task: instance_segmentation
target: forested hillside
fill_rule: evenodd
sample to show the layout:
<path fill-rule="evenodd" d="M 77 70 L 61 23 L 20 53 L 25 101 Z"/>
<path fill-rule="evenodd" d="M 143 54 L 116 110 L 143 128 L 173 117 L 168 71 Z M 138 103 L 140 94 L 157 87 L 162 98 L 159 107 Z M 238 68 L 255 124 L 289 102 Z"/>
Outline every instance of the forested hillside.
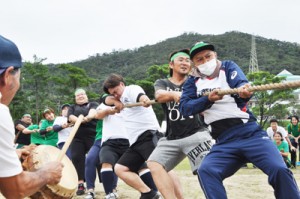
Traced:
<path fill-rule="evenodd" d="M 214 44 L 220 60 L 230 59 L 236 62 L 244 71 L 246 73 L 248 72 L 251 47 L 251 37 L 252 35 L 235 31 L 233 32 L 229 32 L 219 35 L 202 35 L 195 33 L 185 33 L 179 36 L 165 40 L 153 45 L 148 45 L 134 49 L 116 51 L 109 53 L 97 54 L 89 57 L 88 59 L 72 63 L 71 64 L 85 69 L 88 75 L 99 80 L 101 82 L 108 73 L 115 72 L 120 73 L 127 77 L 131 77 L 137 80 L 145 78 L 147 68 L 153 65 L 160 65 L 165 64 L 168 62 L 167 58 L 169 53 L 175 49 L 190 48 L 196 41 L 205 41 Z M 257 36 L 256 41 L 257 57 L 260 70 L 266 70 L 273 74 L 277 74 L 285 68 L 294 74 L 300 74 L 299 60 L 300 54 L 300 44 L 280 41 Z"/>

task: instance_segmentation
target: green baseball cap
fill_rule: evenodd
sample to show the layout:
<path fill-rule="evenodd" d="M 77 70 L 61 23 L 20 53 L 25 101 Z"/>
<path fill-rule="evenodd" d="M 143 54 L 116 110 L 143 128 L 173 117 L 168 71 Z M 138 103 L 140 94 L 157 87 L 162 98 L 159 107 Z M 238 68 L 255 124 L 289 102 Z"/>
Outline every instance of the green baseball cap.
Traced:
<path fill-rule="evenodd" d="M 190 55 L 191 61 L 195 55 L 200 52 L 204 50 L 208 50 L 215 51 L 215 47 L 212 45 L 208 43 L 202 42 L 198 42 L 192 46 L 190 50 Z"/>

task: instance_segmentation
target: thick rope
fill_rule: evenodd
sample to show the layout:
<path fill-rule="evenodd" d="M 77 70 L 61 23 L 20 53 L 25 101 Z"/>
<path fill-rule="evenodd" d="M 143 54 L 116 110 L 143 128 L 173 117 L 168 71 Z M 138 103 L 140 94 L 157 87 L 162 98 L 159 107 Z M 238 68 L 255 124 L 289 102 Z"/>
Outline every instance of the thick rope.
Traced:
<path fill-rule="evenodd" d="M 293 88 L 297 88 L 300 87 L 300 81 L 292 81 L 292 82 L 274 83 L 267 84 L 263 85 L 257 85 L 248 87 L 247 90 L 250 92 L 260 91 L 273 90 L 281 90 Z M 241 88 L 234 88 L 232 89 L 222 89 L 224 90 L 219 89 L 217 90 L 219 95 L 223 95 L 234 94 L 239 93 L 240 89 Z M 202 95 L 206 96 L 209 95 L 210 92 L 207 92 Z"/>
<path fill-rule="evenodd" d="M 274 90 L 281 90 L 300 87 L 300 81 L 290 81 L 292 82 L 274 83 L 262 85 L 257 85 L 248 87 L 247 90 L 251 92 L 259 91 Z M 217 90 L 219 95 L 223 95 L 234 94 L 239 93 L 240 88 L 235 88 L 231 89 L 219 89 Z M 125 104 L 124 106 L 125 108 L 129 108 L 138 106 L 142 106 L 143 104 L 142 102 L 138 102 L 138 103 L 129 104 Z M 159 103 L 154 100 L 150 100 L 147 104 L 151 105 L 154 104 Z M 210 92 L 207 92 L 202 95 L 204 96 L 208 96 Z"/>
<path fill-rule="evenodd" d="M 124 104 L 125 109 L 126 108 L 129 108 L 139 106 L 143 106 L 143 103 L 141 102 L 136 102 L 138 103 Z M 146 103 L 146 104 L 150 105 L 158 103 L 154 100 L 151 100 Z"/>

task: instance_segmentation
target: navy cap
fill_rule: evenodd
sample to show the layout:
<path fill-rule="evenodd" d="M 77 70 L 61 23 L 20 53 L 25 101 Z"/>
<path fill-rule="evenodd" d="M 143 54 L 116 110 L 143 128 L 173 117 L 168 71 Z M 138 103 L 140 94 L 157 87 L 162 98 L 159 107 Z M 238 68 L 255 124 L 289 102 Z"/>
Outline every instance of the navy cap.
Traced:
<path fill-rule="evenodd" d="M 22 60 L 21 55 L 16 45 L 11 41 L 7 39 L 0 35 L 0 74 L 2 74 L 8 67 L 13 66 L 14 68 L 18 68 L 22 67 Z"/>
<path fill-rule="evenodd" d="M 64 104 L 61 106 L 61 110 L 65 108 L 66 107 L 70 107 L 72 105 L 68 104 Z"/>

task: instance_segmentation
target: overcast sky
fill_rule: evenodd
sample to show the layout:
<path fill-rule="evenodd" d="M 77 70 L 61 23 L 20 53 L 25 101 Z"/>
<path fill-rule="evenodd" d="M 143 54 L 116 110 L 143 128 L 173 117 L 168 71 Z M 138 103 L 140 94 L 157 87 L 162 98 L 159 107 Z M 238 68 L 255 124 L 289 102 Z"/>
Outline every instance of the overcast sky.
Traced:
<path fill-rule="evenodd" d="M 151 45 L 171 37 L 175 37 L 187 32 L 195 32 L 201 34 L 221 34 L 233 30 L 251 34 L 255 34 L 263 37 L 277 40 L 300 43 L 300 1 L 295 0 L 190 0 L 0 0 L 0 34 L 14 41 L 18 46 L 25 61 L 32 61 L 34 53 L 41 58 L 48 58 L 44 63 L 57 63 L 70 62 L 85 59 L 89 56 L 114 50 L 138 48 L 147 44 Z"/>

